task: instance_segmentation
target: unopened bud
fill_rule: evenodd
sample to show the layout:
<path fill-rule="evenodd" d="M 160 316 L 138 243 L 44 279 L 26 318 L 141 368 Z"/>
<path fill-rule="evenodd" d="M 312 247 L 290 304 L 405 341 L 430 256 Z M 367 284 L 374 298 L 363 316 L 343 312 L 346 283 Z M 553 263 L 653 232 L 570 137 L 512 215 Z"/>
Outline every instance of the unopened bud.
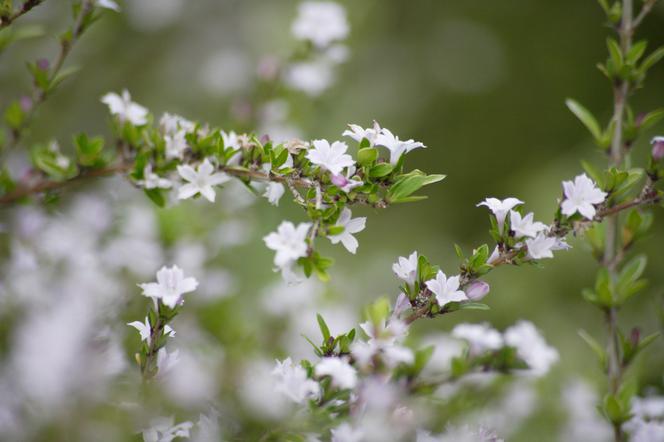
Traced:
<path fill-rule="evenodd" d="M 22 96 L 19 101 L 21 109 L 26 113 L 30 111 L 31 109 L 33 104 L 32 99 L 28 96 Z"/>
<path fill-rule="evenodd" d="M 490 289 L 489 284 L 483 281 L 478 280 L 471 283 L 466 290 L 466 294 L 468 298 L 474 301 L 478 301 L 482 299 L 489 293 Z"/>
<path fill-rule="evenodd" d="M 651 142 L 652 146 L 652 152 L 651 150 L 652 158 L 656 161 L 661 161 L 664 157 L 664 136 L 658 136 L 653 138 Z"/>
<path fill-rule="evenodd" d="M 640 341 L 640 329 L 635 327 L 631 331 L 630 336 L 630 340 L 633 347 L 639 346 L 638 345 Z"/>
<path fill-rule="evenodd" d="M 37 67 L 41 70 L 46 71 L 49 69 L 50 64 L 48 60 L 49 59 L 42 58 L 40 59 L 38 59 L 36 63 Z"/>
<path fill-rule="evenodd" d="M 341 175 L 332 175 L 330 179 L 333 184 L 338 187 L 341 188 L 347 185 L 349 181 L 346 177 L 340 174 Z"/>

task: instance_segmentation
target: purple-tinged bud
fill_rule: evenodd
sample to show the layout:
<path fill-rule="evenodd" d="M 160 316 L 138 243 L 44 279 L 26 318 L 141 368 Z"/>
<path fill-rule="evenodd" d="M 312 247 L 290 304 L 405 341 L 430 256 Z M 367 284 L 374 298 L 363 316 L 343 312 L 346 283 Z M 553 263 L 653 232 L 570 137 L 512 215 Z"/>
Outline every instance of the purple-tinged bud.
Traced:
<path fill-rule="evenodd" d="M 273 56 L 266 56 L 261 59 L 258 64 L 257 73 L 260 78 L 265 81 L 272 81 L 276 79 L 279 74 L 280 64 L 278 58 Z"/>
<path fill-rule="evenodd" d="M 270 136 L 267 134 L 265 134 L 261 136 L 260 139 L 261 144 L 265 145 L 266 144 L 270 142 Z"/>
<path fill-rule="evenodd" d="M 651 140 L 652 148 L 652 158 L 656 161 L 661 161 L 664 157 L 664 136 L 656 136 Z"/>
<path fill-rule="evenodd" d="M 40 59 L 38 59 L 36 63 L 37 67 L 41 70 L 46 71 L 49 69 L 50 64 L 48 59 L 42 58 Z"/>
<path fill-rule="evenodd" d="M 341 175 L 331 175 L 330 181 L 336 186 L 340 188 L 342 188 L 348 184 L 349 180 L 344 176 L 340 174 Z"/>
<path fill-rule="evenodd" d="M 630 341 L 633 347 L 639 346 L 638 345 L 640 341 L 640 329 L 636 327 L 631 330 L 630 337 Z"/>
<path fill-rule="evenodd" d="M 410 302 L 406 294 L 402 292 L 397 298 L 394 307 L 392 315 L 395 318 L 399 318 L 399 316 L 411 306 Z"/>
<path fill-rule="evenodd" d="M 28 96 L 22 96 L 19 101 L 20 106 L 23 112 L 27 113 L 28 112 L 32 109 L 32 105 L 33 105 L 32 99 Z"/>
<path fill-rule="evenodd" d="M 482 299 L 489 293 L 490 289 L 489 284 L 483 281 L 478 280 L 471 283 L 465 291 L 466 295 L 470 300 L 474 301 L 478 301 Z"/>

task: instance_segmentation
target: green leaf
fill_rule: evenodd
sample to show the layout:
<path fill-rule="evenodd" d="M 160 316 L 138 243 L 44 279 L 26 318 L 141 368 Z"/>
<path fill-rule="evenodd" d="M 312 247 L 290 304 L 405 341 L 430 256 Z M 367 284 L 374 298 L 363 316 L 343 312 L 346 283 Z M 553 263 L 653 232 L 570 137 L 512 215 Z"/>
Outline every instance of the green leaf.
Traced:
<path fill-rule="evenodd" d="M 622 68 L 624 63 L 622 51 L 619 44 L 616 40 L 612 38 L 607 38 L 607 45 L 609 52 L 610 56 L 610 60 L 613 65 L 615 72 L 619 72 Z"/>
<path fill-rule="evenodd" d="M 326 343 L 329 339 L 331 335 L 330 336 L 330 331 L 322 316 L 319 314 L 317 314 L 317 321 L 323 337 L 323 342 Z"/>
<path fill-rule="evenodd" d="M 371 166 L 378 158 L 378 150 L 374 148 L 370 147 L 366 147 L 359 150 L 357 156 L 357 161 L 359 165 L 367 167 Z"/>
<path fill-rule="evenodd" d="M 372 167 L 369 171 L 369 176 L 373 178 L 381 178 L 386 176 L 390 174 L 394 169 L 394 165 L 387 163 L 381 163 Z"/>
<path fill-rule="evenodd" d="M 639 68 L 642 74 L 646 74 L 648 70 L 660 61 L 664 56 L 664 46 L 657 49 L 645 58 Z"/>
<path fill-rule="evenodd" d="M 424 186 L 443 180 L 446 176 L 442 175 L 426 175 L 418 170 L 416 170 L 405 175 L 401 175 L 388 191 L 386 197 L 387 201 L 391 203 L 398 202 L 409 196 Z"/>
<path fill-rule="evenodd" d="M 22 125 L 25 119 L 25 114 L 18 101 L 13 101 L 7 108 L 4 115 L 6 124 L 12 129 L 19 129 Z"/>
<path fill-rule="evenodd" d="M 76 150 L 79 164 L 86 166 L 91 166 L 95 164 L 99 158 L 104 146 L 104 139 L 100 137 L 89 138 L 85 133 L 80 133 L 74 137 L 74 143 Z"/>
<path fill-rule="evenodd" d="M 163 193 L 160 189 L 155 188 L 153 189 L 144 189 L 144 192 L 152 202 L 161 208 L 165 207 L 166 199 Z"/>
<path fill-rule="evenodd" d="M 640 341 L 637 348 L 637 353 L 639 352 L 648 346 L 652 343 L 660 336 L 660 332 L 656 332 L 647 336 L 640 340 Z"/>
<path fill-rule="evenodd" d="M 459 303 L 458 308 L 458 310 L 481 310 L 483 311 L 490 310 L 490 307 L 487 305 L 482 303 L 472 302 L 466 302 L 464 303 Z"/>
<path fill-rule="evenodd" d="M 637 63 L 643 55 L 647 47 L 647 41 L 641 40 L 634 44 L 627 53 L 626 59 L 627 63 L 633 65 Z"/>
<path fill-rule="evenodd" d="M 598 342 L 589 334 L 583 329 L 579 329 L 577 333 L 590 348 L 594 351 L 598 358 L 603 368 L 606 363 L 606 352 Z"/>
<path fill-rule="evenodd" d="M 603 181 L 603 176 L 602 172 L 593 165 L 589 163 L 582 159 L 581 164 L 583 168 L 586 172 L 597 184 L 600 188 L 604 188 Z"/>
<path fill-rule="evenodd" d="M 602 131 L 599 124 L 596 119 L 592 114 L 592 113 L 576 101 L 572 99 L 567 99 L 565 102 L 568 108 L 581 122 L 590 132 L 595 139 L 599 142 L 602 137 Z"/>
<path fill-rule="evenodd" d="M 640 128 L 644 130 L 648 129 L 656 124 L 661 121 L 664 117 L 664 109 L 660 108 L 650 112 L 643 116 L 640 122 Z"/>

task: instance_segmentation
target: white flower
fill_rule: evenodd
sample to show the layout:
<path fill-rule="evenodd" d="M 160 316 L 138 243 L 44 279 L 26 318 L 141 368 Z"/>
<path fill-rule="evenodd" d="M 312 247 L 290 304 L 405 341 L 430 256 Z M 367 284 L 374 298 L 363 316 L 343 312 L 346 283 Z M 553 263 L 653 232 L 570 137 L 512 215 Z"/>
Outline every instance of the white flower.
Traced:
<path fill-rule="evenodd" d="M 142 341 L 146 341 L 149 346 L 151 342 L 151 325 L 147 316 L 146 315 L 144 323 L 139 321 L 134 321 L 130 323 L 127 323 L 127 325 L 135 328 L 139 333 Z M 173 337 L 176 333 L 174 329 L 168 325 L 164 326 L 164 335 L 169 337 Z"/>
<path fill-rule="evenodd" d="M 335 79 L 335 74 L 332 66 L 329 62 L 319 59 L 315 59 L 314 61 L 293 63 L 288 66 L 284 73 L 284 83 L 293 89 L 301 91 L 310 96 L 316 97 L 320 95 L 331 86 Z"/>
<path fill-rule="evenodd" d="M 223 141 L 225 149 L 231 148 L 238 151 L 241 147 L 238 135 L 234 131 L 226 132 L 222 130 L 221 133 L 220 131 Z"/>
<path fill-rule="evenodd" d="M 193 132 L 196 126 L 192 121 L 188 120 L 181 116 L 174 114 L 168 113 L 164 113 L 160 119 L 159 123 L 160 127 L 164 134 L 172 135 L 178 132 L 183 132 L 183 134 Z"/>
<path fill-rule="evenodd" d="M 368 366 L 372 361 L 376 354 L 380 354 L 384 363 L 389 367 L 394 367 L 400 364 L 411 364 L 414 360 L 414 355 L 411 349 L 397 344 L 400 341 L 406 336 L 408 328 L 404 322 L 393 317 L 387 324 L 383 321 L 377 325 L 369 321 L 360 324 L 360 327 L 370 338 L 368 342 L 357 341 L 351 345 L 351 352 L 358 363 L 362 366 Z"/>
<path fill-rule="evenodd" d="M 158 418 L 153 421 L 151 428 L 147 429 L 142 432 L 143 440 L 145 442 L 169 442 L 179 437 L 186 438 L 190 438 L 190 431 L 193 426 L 193 423 L 188 421 L 175 425 L 173 416 L 168 418 Z"/>
<path fill-rule="evenodd" d="M 545 233 L 540 232 L 534 239 L 526 239 L 526 243 L 528 250 L 528 256 L 534 259 L 553 258 L 553 253 L 558 242 L 556 238 L 547 236 Z"/>
<path fill-rule="evenodd" d="M 346 153 L 348 147 L 344 142 L 336 141 L 331 144 L 326 140 L 314 140 L 312 149 L 307 152 L 306 158 L 310 160 L 312 164 L 318 165 L 328 170 L 334 175 L 339 175 L 345 167 L 354 166 L 355 162 L 351 156 Z"/>
<path fill-rule="evenodd" d="M 173 183 L 169 179 L 163 178 L 156 174 L 152 172 L 152 168 L 151 164 L 147 164 L 144 169 L 143 174 L 143 180 L 137 181 L 137 184 L 144 187 L 146 189 L 153 189 L 157 188 L 168 189 L 172 187 Z"/>
<path fill-rule="evenodd" d="M 111 114 L 116 115 L 122 122 L 127 121 L 134 125 L 138 126 L 145 125 L 147 121 L 148 110 L 144 107 L 131 101 L 131 97 L 128 91 L 124 90 L 121 95 L 114 93 L 108 93 L 102 97 L 101 101 L 109 107 Z"/>
<path fill-rule="evenodd" d="M 608 194 L 599 189 L 591 179 L 584 174 L 576 176 L 574 181 L 563 181 L 563 186 L 565 198 L 561 205 L 562 213 L 567 216 L 571 216 L 578 211 L 583 216 L 588 219 L 594 218 L 596 211 L 594 205 L 602 203 Z"/>
<path fill-rule="evenodd" d="M 359 244 L 357 240 L 352 234 L 360 232 L 365 229 L 366 217 L 351 218 L 352 214 L 351 210 L 347 208 L 344 208 L 341 213 L 334 227 L 342 227 L 345 229 L 340 233 L 335 235 L 331 235 L 328 237 L 332 244 L 342 243 L 343 245 L 350 253 L 355 254 Z"/>
<path fill-rule="evenodd" d="M 376 137 L 375 142 L 376 145 L 386 147 L 390 152 L 390 164 L 396 164 L 403 153 L 407 153 L 417 148 L 427 148 L 420 142 L 416 142 L 412 139 L 404 141 L 400 140 L 399 137 L 394 135 L 390 130 L 383 128 Z"/>
<path fill-rule="evenodd" d="M 364 431 L 360 428 L 355 429 L 348 423 L 343 423 L 336 428 L 331 429 L 331 442 L 362 442 L 364 439 Z"/>
<path fill-rule="evenodd" d="M 399 257 L 397 262 L 393 263 L 392 269 L 398 278 L 409 284 L 413 284 L 417 278 L 418 260 L 418 256 L 417 251 L 412 252 L 408 258 L 403 257 Z"/>
<path fill-rule="evenodd" d="M 158 350 L 157 359 L 158 376 L 162 377 L 172 370 L 175 365 L 179 362 L 179 350 L 175 350 L 169 353 L 164 346 Z"/>
<path fill-rule="evenodd" d="M 345 10 L 341 5 L 331 1 L 305 1 L 298 6 L 298 15 L 292 26 L 292 33 L 297 39 L 304 40 L 309 40 L 315 45 L 320 48 L 324 48 L 334 41 L 344 39 L 348 34 L 349 30 L 349 26 L 347 22 Z"/>
<path fill-rule="evenodd" d="M 263 238 L 265 243 L 268 248 L 276 251 L 274 263 L 278 268 L 282 269 L 290 268 L 295 261 L 300 258 L 306 256 L 307 252 L 307 245 L 306 241 L 307 235 L 312 223 L 301 223 L 296 227 L 290 221 L 284 221 L 279 226 L 276 232 L 272 232 Z"/>
<path fill-rule="evenodd" d="M 306 372 L 302 366 L 298 365 L 294 365 L 290 357 L 281 362 L 276 360 L 276 365 L 271 374 L 277 378 L 275 389 L 279 392 L 285 395 L 294 402 L 301 404 L 310 399 L 317 399 L 320 394 L 320 387 L 318 383 L 308 378 Z"/>
<path fill-rule="evenodd" d="M 463 291 L 459 290 L 460 282 L 460 278 L 458 275 L 447 278 L 445 274 L 440 269 L 435 278 L 426 282 L 426 285 L 429 290 L 435 294 L 439 306 L 442 307 L 449 302 L 454 302 L 463 301 L 468 299 Z"/>
<path fill-rule="evenodd" d="M 332 380 L 332 385 L 342 389 L 351 389 L 355 387 L 357 383 L 357 371 L 345 361 L 340 358 L 334 357 L 325 357 L 315 366 L 315 374 L 320 377 L 325 376 L 330 376 Z"/>
<path fill-rule="evenodd" d="M 465 340 L 469 343 L 471 353 L 477 355 L 489 350 L 497 350 L 503 346 L 503 338 L 500 332 L 499 332 L 488 324 L 460 324 L 454 327 L 451 334 L 456 338 Z"/>
<path fill-rule="evenodd" d="M 532 212 L 522 217 L 520 213 L 515 211 L 510 211 L 510 223 L 511 229 L 514 233 L 516 238 L 520 238 L 524 236 L 534 238 L 539 232 L 547 230 L 548 228 L 545 224 L 533 221 L 534 214 Z"/>
<path fill-rule="evenodd" d="M 348 124 L 350 129 L 345 130 L 342 134 L 342 136 L 347 136 L 358 142 L 358 143 L 365 139 L 368 141 L 370 146 L 373 146 L 375 142 L 377 137 L 380 133 L 381 129 L 378 123 L 375 120 L 372 128 L 367 128 L 365 129 L 358 125 L 354 124 Z"/>
<path fill-rule="evenodd" d="M 486 198 L 484 201 L 477 204 L 477 207 L 481 206 L 485 206 L 491 210 L 496 218 L 498 226 L 499 232 L 502 233 L 504 223 L 507 213 L 517 205 L 523 204 L 523 201 L 512 197 L 510 197 L 503 200 L 502 201 L 496 198 Z"/>
<path fill-rule="evenodd" d="M 120 12 L 120 8 L 118 4 L 115 1 L 111 0 L 97 0 L 97 5 L 100 7 L 116 11 L 116 12 Z"/>
<path fill-rule="evenodd" d="M 178 191 L 178 199 L 187 199 L 199 193 L 211 202 L 214 202 L 216 195 L 213 186 L 222 184 L 230 180 L 229 176 L 223 173 L 214 173 L 214 166 L 206 159 L 198 167 L 196 171 L 190 165 L 179 165 L 177 168 L 179 175 L 188 182 L 180 187 Z"/>
<path fill-rule="evenodd" d="M 198 285 L 197 279 L 190 277 L 185 278 L 182 269 L 174 265 L 172 268 L 163 267 L 156 273 L 157 282 L 138 284 L 143 291 L 143 295 L 155 299 L 161 299 L 164 305 L 173 308 L 180 303 L 183 294 L 194 291 Z"/>
<path fill-rule="evenodd" d="M 184 151 L 188 146 L 186 138 L 186 134 L 184 130 L 180 130 L 171 134 L 164 135 L 165 146 L 165 150 L 166 158 L 171 159 L 175 158 L 182 159 Z"/>
<path fill-rule="evenodd" d="M 267 198 L 270 204 L 278 207 L 279 201 L 285 192 L 285 188 L 283 184 L 275 182 L 269 182 L 266 187 L 265 191 L 262 195 Z"/>
<path fill-rule="evenodd" d="M 532 373 L 537 376 L 544 375 L 554 363 L 558 360 L 559 356 L 556 349 L 549 346 L 533 324 L 531 322 L 522 320 L 505 331 L 504 336 L 505 343 L 510 346 L 515 348 L 519 357 L 527 363 Z"/>

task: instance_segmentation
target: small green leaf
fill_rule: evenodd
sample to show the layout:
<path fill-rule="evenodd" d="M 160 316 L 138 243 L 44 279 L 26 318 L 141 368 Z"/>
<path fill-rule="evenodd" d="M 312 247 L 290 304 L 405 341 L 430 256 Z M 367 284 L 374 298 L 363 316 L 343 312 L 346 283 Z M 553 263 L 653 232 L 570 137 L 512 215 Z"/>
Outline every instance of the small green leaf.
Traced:
<path fill-rule="evenodd" d="M 359 150 L 357 156 L 357 161 L 360 166 L 370 167 L 377 159 L 378 157 L 378 150 L 370 147 L 366 147 Z"/>
<path fill-rule="evenodd" d="M 387 163 L 381 163 L 372 167 L 369 171 L 369 176 L 373 178 L 381 178 L 386 176 L 390 174 L 394 169 L 394 165 Z"/>
<path fill-rule="evenodd" d="M 330 336 L 330 331 L 326 323 L 323 318 L 320 314 L 317 314 L 317 321 L 319 325 L 320 330 L 323 337 L 323 342 L 327 342 L 331 335 Z"/>
<path fill-rule="evenodd" d="M 589 110 L 588 110 L 576 101 L 572 99 L 567 99 L 565 103 L 570 111 L 575 115 L 590 132 L 597 141 L 601 140 L 602 136 L 602 131 L 599 124 L 596 119 Z"/>
<path fill-rule="evenodd" d="M 590 348 L 594 351 L 598 358 L 602 366 L 605 366 L 606 362 L 606 354 L 604 350 L 600 344 L 589 334 L 583 329 L 579 329 L 577 333 Z"/>

